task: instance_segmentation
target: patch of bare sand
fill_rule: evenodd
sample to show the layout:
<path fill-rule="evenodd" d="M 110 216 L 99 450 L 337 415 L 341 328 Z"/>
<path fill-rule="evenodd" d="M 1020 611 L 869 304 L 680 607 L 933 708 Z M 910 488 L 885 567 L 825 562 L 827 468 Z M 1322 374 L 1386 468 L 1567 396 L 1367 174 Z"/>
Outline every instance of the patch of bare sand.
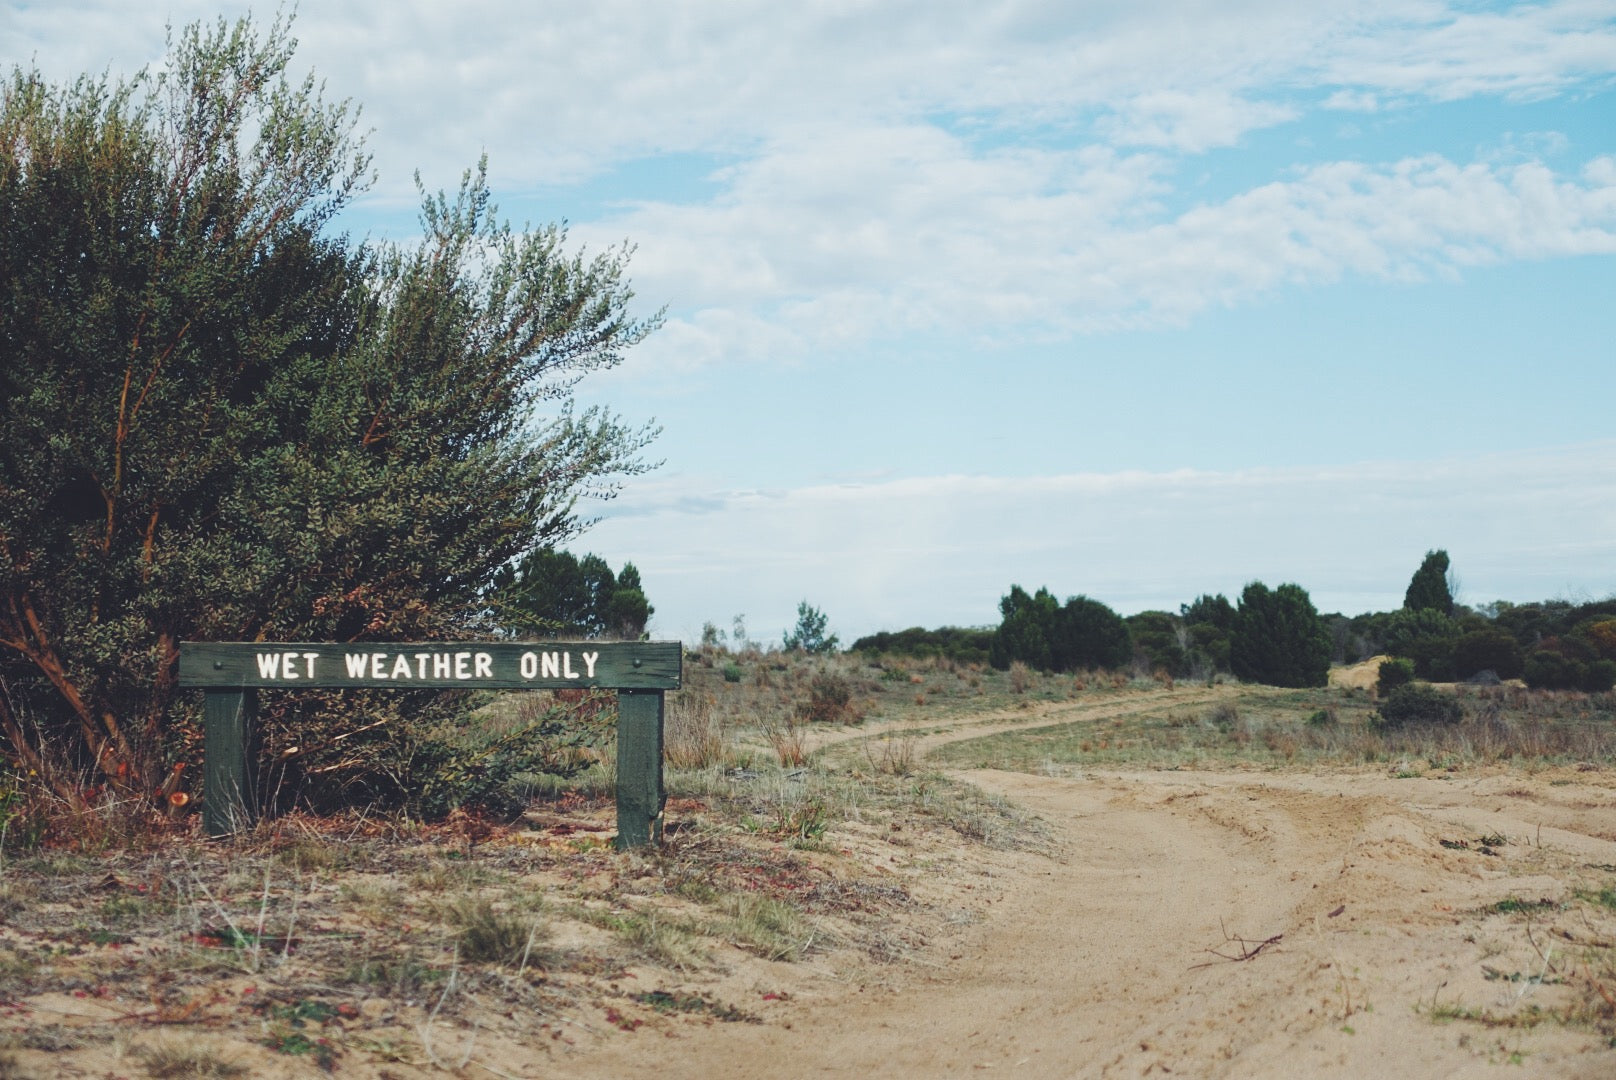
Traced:
<path fill-rule="evenodd" d="M 986 920 L 940 948 L 908 977 L 880 984 L 852 971 L 840 985 L 807 990 L 790 1016 L 762 1026 L 713 1028 L 677 1041 L 621 1039 L 567 1064 L 572 1075 L 621 1076 L 645 1070 L 672 1077 L 857 1075 L 932 1077 L 999 1071 L 1041 1077 L 1194 1076 L 1198 1077 L 1391 1076 L 1418 1078 L 1488 1076 L 1499 1063 L 1522 1062 L 1533 1076 L 1583 1078 L 1616 1076 L 1616 1052 L 1600 1034 L 1547 1020 L 1529 1028 L 1441 1018 L 1459 1010 L 1525 1025 L 1535 1008 L 1563 1010 L 1574 990 L 1551 975 L 1577 963 L 1578 948 L 1608 947 L 1616 925 L 1585 926 L 1544 906 L 1535 914 L 1484 910 L 1504 899 L 1559 902 L 1574 889 L 1609 880 L 1616 858 L 1610 777 L 1496 775 L 1456 780 L 1233 773 L 1108 773 L 1066 778 L 972 771 L 971 781 L 1032 808 L 1062 834 L 1064 856 L 1008 858 Z"/>
<path fill-rule="evenodd" d="M 1377 655 L 1356 664 L 1332 668 L 1328 675 L 1328 684 L 1333 688 L 1373 690 L 1378 682 L 1380 664 L 1392 658 L 1386 655 Z"/>

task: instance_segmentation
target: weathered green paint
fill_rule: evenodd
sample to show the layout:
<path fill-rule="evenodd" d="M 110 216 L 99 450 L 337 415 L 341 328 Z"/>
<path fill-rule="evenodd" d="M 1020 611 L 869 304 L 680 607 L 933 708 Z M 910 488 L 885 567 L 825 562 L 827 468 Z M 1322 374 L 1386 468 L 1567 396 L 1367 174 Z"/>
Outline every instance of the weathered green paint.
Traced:
<path fill-rule="evenodd" d="M 185 643 L 180 646 L 179 683 L 182 687 L 249 687 L 291 689 L 331 688 L 544 689 L 588 688 L 670 690 L 681 686 L 682 645 L 678 642 L 408 643 Z"/>
<path fill-rule="evenodd" d="M 247 689 L 211 690 L 204 695 L 204 780 L 203 825 L 207 837 L 224 837 L 249 828 L 256 818 L 255 690 Z"/>
<path fill-rule="evenodd" d="M 683 649 L 680 642 L 429 643 L 185 643 L 180 646 L 179 685 L 205 689 L 204 830 L 209 837 L 226 837 L 249 827 L 256 817 L 254 709 L 257 689 L 387 688 L 402 689 L 617 689 L 619 704 L 617 766 L 618 848 L 639 847 L 659 841 L 662 836 L 664 691 L 681 687 Z"/>
<path fill-rule="evenodd" d="M 663 693 L 654 691 L 623 690 L 618 693 L 617 753 L 618 771 L 616 797 L 618 829 L 617 846 L 621 848 L 644 846 L 660 840 L 662 833 L 662 813 L 665 797 L 663 786 Z"/>

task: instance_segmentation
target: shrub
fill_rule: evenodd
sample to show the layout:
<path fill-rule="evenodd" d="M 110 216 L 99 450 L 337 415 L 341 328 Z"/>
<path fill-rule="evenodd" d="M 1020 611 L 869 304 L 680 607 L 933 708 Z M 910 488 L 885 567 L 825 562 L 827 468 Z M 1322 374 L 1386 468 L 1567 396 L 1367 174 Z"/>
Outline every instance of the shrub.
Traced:
<path fill-rule="evenodd" d="M 738 664 L 732 663 L 726 663 L 722 669 L 722 676 L 725 682 L 730 683 L 741 683 L 744 673 L 743 669 Z"/>
<path fill-rule="evenodd" d="M 1414 678 L 1413 662 L 1404 658 L 1393 658 L 1381 662 L 1378 669 L 1377 696 L 1384 698 L 1397 688 L 1411 683 Z"/>
<path fill-rule="evenodd" d="M 853 687 L 847 678 L 834 672 L 824 671 L 815 675 L 811 681 L 809 700 L 798 708 L 804 719 L 809 721 L 840 724 L 857 722 L 858 714 L 852 703 Z"/>
<path fill-rule="evenodd" d="M 1463 706 L 1454 696 L 1422 683 L 1409 683 L 1392 690 L 1380 707 L 1379 714 L 1387 727 L 1399 727 L 1419 725 L 1451 725 L 1460 722 L 1464 715 Z"/>
<path fill-rule="evenodd" d="M 1578 689 L 1591 693 L 1602 693 L 1616 688 L 1616 662 L 1603 659 L 1592 661 L 1585 665 L 1578 681 Z"/>
<path fill-rule="evenodd" d="M 176 687 L 180 640 L 447 641 L 491 630 L 487 590 L 496 571 L 526 551 L 573 535 L 579 498 L 607 494 L 637 470 L 650 430 L 630 430 L 602 409 L 572 409 L 577 380 L 612 365 L 657 322 L 630 319 L 624 248 L 571 256 L 560 226 L 518 233 L 494 219 L 483 168 L 470 171 L 458 194 L 425 198 L 418 242 L 367 246 L 335 220 L 370 172 L 350 108 L 321 100 L 318 80 L 287 80 L 294 43 L 283 20 L 264 39 L 245 21 L 179 30 L 162 69 L 119 86 L 91 77 L 53 88 L 38 72 L 15 71 L 0 100 L 0 531 L 0 723 L 9 751 L 61 798 L 82 808 L 92 786 L 109 788 L 125 806 L 149 804 L 175 760 L 196 760 L 200 708 Z M 325 743 L 323 760 L 304 753 L 302 779 L 333 797 L 391 782 L 376 769 L 446 714 L 442 702 L 402 695 L 359 717 L 360 699 L 282 694 L 259 704 L 296 747 Z M 29 700 L 32 723 L 21 723 L 11 700 Z"/>

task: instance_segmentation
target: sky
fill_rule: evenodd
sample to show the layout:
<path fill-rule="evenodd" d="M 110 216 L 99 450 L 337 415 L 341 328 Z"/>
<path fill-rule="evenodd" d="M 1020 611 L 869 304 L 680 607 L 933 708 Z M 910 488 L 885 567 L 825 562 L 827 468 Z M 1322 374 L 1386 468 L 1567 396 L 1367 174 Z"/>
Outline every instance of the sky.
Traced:
<path fill-rule="evenodd" d="M 558 3 L 332 0 L 296 13 L 297 64 L 358 105 L 379 178 L 342 219 L 353 235 L 405 241 L 418 232 L 416 186 L 452 190 L 485 153 L 496 202 L 514 224 L 568 221 L 572 244 L 595 252 L 628 241 L 637 310 L 664 322 L 617 367 L 580 385 L 579 400 L 663 429 L 649 453 L 661 466 L 629 481 L 571 548 L 636 563 L 655 609 L 652 636 L 696 640 L 707 621 L 776 643 L 807 600 L 845 642 L 884 628 L 994 624 L 1010 584 L 1099 598 L 1126 615 L 1261 581 L 1300 583 L 1323 612 L 1395 608 L 1427 549 L 1448 550 L 1463 603 L 1616 595 L 1616 0 L 1527 3 L 1127 0 L 746 3 L 742 0 Z M 162 59 L 165 26 L 248 12 L 247 4 L 54 0 L 0 3 L 0 61 L 36 65 L 50 77 L 131 72 Z"/>

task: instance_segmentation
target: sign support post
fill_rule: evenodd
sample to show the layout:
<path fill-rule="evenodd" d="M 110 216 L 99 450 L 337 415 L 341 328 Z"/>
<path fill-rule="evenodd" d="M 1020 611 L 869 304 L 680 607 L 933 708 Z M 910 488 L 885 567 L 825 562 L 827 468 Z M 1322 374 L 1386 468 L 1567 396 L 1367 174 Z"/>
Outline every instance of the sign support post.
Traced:
<path fill-rule="evenodd" d="M 205 834 L 211 838 L 227 836 L 251 827 L 257 816 L 256 793 L 256 691 L 248 687 L 231 690 L 208 689 L 204 695 L 204 782 L 203 825 Z"/>
<path fill-rule="evenodd" d="M 204 756 L 203 825 L 207 836 L 222 839 L 247 829 L 256 818 L 256 702 L 259 689 L 613 689 L 618 690 L 617 847 L 642 847 L 659 841 L 662 837 L 664 692 L 681 686 L 683 648 L 676 642 L 414 643 L 181 643 L 178 685 L 204 689 Z"/>

